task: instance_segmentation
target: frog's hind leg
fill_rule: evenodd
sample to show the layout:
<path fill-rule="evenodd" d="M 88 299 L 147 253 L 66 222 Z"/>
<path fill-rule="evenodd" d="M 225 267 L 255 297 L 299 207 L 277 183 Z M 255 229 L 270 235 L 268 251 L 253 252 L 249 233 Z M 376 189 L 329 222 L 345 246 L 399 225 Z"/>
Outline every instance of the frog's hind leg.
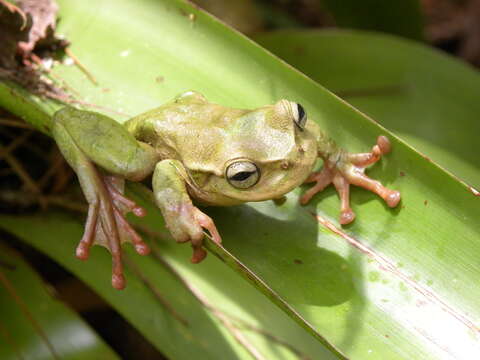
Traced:
<path fill-rule="evenodd" d="M 123 127 L 118 128 L 119 124 L 109 124 L 108 121 L 114 122 L 114 120 L 107 118 L 99 122 L 97 116 L 90 118 L 83 116 L 90 113 L 69 109 L 55 115 L 52 133 L 66 160 L 76 172 L 89 206 L 84 235 L 80 241 L 76 250 L 77 257 L 84 260 L 88 258 L 90 247 L 95 244 L 103 245 L 108 248 L 112 256 L 112 286 L 118 289 L 124 288 L 125 284 L 123 273 L 121 246 L 121 242 L 130 241 L 134 244 L 136 251 L 142 255 L 148 253 L 148 247 L 126 220 L 124 216 L 126 212 L 131 211 L 138 216 L 145 216 L 145 211 L 129 199 L 123 196 L 123 177 L 135 179 L 140 179 L 148 170 L 149 163 L 154 164 L 155 160 L 147 148 L 140 146 L 134 139 L 124 138 L 130 136 Z M 121 158 L 114 158 L 118 153 L 115 148 L 103 151 L 94 151 L 88 142 L 101 144 L 104 140 L 108 142 L 117 141 L 125 147 Z M 100 163 L 104 169 L 122 177 L 106 175 L 100 172 L 95 163 Z M 128 159 L 141 160 L 144 167 L 137 170 L 139 166 Z M 136 156 L 124 156 L 130 153 Z"/>
<path fill-rule="evenodd" d="M 116 221 L 114 210 L 114 206 L 102 177 L 94 165 L 72 141 L 68 146 L 68 150 L 64 152 L 64 156 L 77 173 L 82 188 L 89 205 L 87 219 L 84 234 L 77 247 L 76 252 L 76 256 L 80 259 L 84 260 L 88 259 L 91 246 L 95 243 L 100 244 L 108 248 L 112 256 L 112 286 L 118 289 L 124 288 L 125 284 L 123 273 L 120 244 L 120 237 Z M 67 134 L 62 134 L 62 129 L 58 125 L 55 130 L 55 137 L 59 144 L 65 145 L 65 141 L 69 141 Z M 67 147 L 62 147 L 64 151 Z"/>

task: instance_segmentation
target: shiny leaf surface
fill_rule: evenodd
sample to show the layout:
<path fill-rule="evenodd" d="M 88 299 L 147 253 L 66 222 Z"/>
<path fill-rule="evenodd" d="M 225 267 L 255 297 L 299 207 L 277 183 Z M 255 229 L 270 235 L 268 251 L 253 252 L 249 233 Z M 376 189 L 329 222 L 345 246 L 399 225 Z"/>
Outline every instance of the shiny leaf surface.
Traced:
<path fill-rule="evenodd" d="M 62 2 L 62 23 L 60 29 L 72 42 L 72 50 L 101 84 L 94 87 L 76 67 L 58 66 L 53 73 L 68 83 L 84 101 L 97 106 L 120 121 L 128 118 L 117 113 L 132 115 L 149 109 L 188 89 L 200 91 L 213 101 L 226 105 L 251 108 L 285 98 L 301 103 L 307 110 L 310 121 L 317 121 L 338 143 L 352 151 L 367 151 L 379 134 L 388 134 L 394 150 L 368 173 L 403 193 L 402 206 L 391 211 L 372 194 L 356 189 L 352 190 L 352 202 L 358 216 L 354 224 L 343 229 L 337 224 L 339 202 L 331 188 L 319 195 L 306 207 L 298 206 L 299 189 L 289 195 L 282 207 L 269 202 L 209 210 L 224 238 L 224 246 L 267 284 L 273 291 L 260 284 L 225 251 L 209 245 L 222 259 L 278 304 L 284 299 L 290 305 L 281 307 L 311 335 L 335 352 L 351 358 L 391 359 L 413 359 L 468 358 L 479 352 L 478 329 L 480 288 L 473 285 L 480 274 L 478 262 L 480 247 L 479 200 L 467 186 L 443 171 L 400 140 L 313 81 L 304 76 L 251 42 L 185 3 L 177 1 L 124 1 L 100 0 L 94 8 L 83 2 Z M 92 262 L 100 261 L 100 252 L 86 264 L 71 265 L 66 259 L 73 251 L 73 244 L 61 243 L 64 253 L 55 257 L 67 267 L 79 266 L 75 272 L 87 281 L 91 276 L 81 275 L 93 270 L 97 291 L 109 295 L 109 301 L 130 301 L 139 288 L 130 277 L 127 292 L 120 295 L 107 288 L 109 275 L 106 257 L 102 282 Z M 206 266 L 188 266 L 188 275 L 200 283 L 234 299 L 241 298 L 235 290 L 226 290 L 227 268 L 220 266 L 208 276 L 204 275 Z M 29 98 L 18 111 L 16 106 L 27 99 L 21 92 L 12 95 L 12 87 L 0 87 L 1 101 L 13 111 L 24 115 L 35 107 L 42 114 L 50 114 L 59 105 Z M 153 341 L 154 335 L 146 332 L 153 312 L 144 313 L 134 307 L 125 306 L 124 314 Z M 164 248 L 165 257 L 185 251 L 175 262 L 182 269 L 186 268 L 187 250 L 172 243 Z M 273 319 L 253 302 L 242 303 L 255 318 L 267 317 L 264 326 L 273 324 Z M 270 329 L 293 332 L 303 342 L 308 343 L 293 322 L 285 322 L 282 329 L 274 325 Z M 150 216 L 154 216 L 150 226 L 161 230 L 160 216 L 152 210 Z M 164 348 L 181 339 L 177 332 L 172 332 Z M 228 348 L 220 339 L 208 351 Z M 80 227 L 76 225 L 76 230 L 65 238 L 80 237 Z M 34 123 L 43 123 L 39 116 L 30 118 L 27 113 L 26 119 Z M 17 235 L 38 242 L 27 231 Z M 52 246 L 47 252 L 52 256 L 59 250 Z M 191 307 L 188 316 L 200 316 Z M 151 259 L 139 259 L 135 261 L 148 263 Z"/>
<path fill-rule="evenodd" d="M 36 272 L 12 249 L 0 244 L 0 359 L 12 359 L 118 359 L 118 357 L 90 327 L 70 309 L 60 301 L 54 298 Z"/>
<path fill-rule="evenodd" d="M 480 159 L 474 148 L 480 129 L 478 118 L 480 107 L 478 96 L 480 89 L 480 75 L 477 70 L 464 63 L 428 46 L 396 37 L 375 33 L 355 31 L 287 31 L 261 35 L 256 38 L 263 45 L 312 78 L 328 88 L 396 134 L 440 165 L 473 186 L 480 187 Z"/>

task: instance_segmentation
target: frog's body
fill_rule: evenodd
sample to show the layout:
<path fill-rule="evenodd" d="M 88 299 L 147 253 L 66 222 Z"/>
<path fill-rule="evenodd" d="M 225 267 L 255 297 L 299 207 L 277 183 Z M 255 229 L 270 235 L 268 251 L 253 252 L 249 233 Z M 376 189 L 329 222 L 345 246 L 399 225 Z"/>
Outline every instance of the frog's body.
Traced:
<path fill-rule="evenodd" d="M 180 161 L 187 172 L 187 189 L 192 196 L 204 204 L 225 206 L 250 201 L 261 201 L 280 197 L 304 182 L 311 171 L 317 159 L 316 139 L 319 127 L 313 122 L 309 122 L 308 129 L 300 132 L 290 117 L 281 115 L 288 110 L 289 101 L 280 102 L 273 106 L 268 106 L 253 110 L 234 109 L 211 103 L 198 93 L 189 92 L 169 103 L 145 113 L 126 122 L 125 127 L 137 140 L 147 143 L 157 151 L 160 159 L 174 159 Z M 229 164 L 238 159 L 252 159 L 261 173 L 260 179 L 254 188 L 240 189 L 227 185 L 224 174 Z"/>
<path fill-rule="evenodd" d="M 181 95 L 171 102 L 133 118 L 122 125 L 102 115 L 66 107 L 55 114 L 53 134 L 65 157 L 78 174 L 83 190 L 90 205 L 85 233 L 77 249 L 77 257 L 87 259 L 90 246 L 95 242 L 108 247 L 114 259 L 112 283 L 117 289 L 124 286 L 121 262 L 120 241 L 132 241 L 139 253 L 145 254 L 149 250 L 122 215 L 128 210 L 140 216 L 144 214 L 142 209 L 123 195 L 123 179 L 138 181 L 152 174 L 154 196 L 172 236 L 179 242 L 191 241 L 194 248 L 193 262 L 200 262 L 206 254 L 202 247 L 203 227 L 208 230 L 217 243 L 221 239 L 212 220 L 192 204 L 191 198 L 204 204 L 221 206 L 279 198 L 305 181 L 317 183 L 300 199 L 303 204 L 332 182 L 336 186 L 342 201 L 341 224 L 353 222 L 354 216 L 349 204 L 349 183 L 359 185 L 377 193 L 391 206 L 396 206 L 400 199 L 400 193 L 388 189 L 363 174 L 364 168 L 378 160 L 382 154 L 389 151 L 389 141 L 384 137 L 380 137 L 370 153 L 352 154 L 342 150 L 320 130 L 313 121 L 308 121 L 304 109 L 298 104 L 285 100 L 253 110 L 234 109 L 208 102 L 201 94 L 191 91 Z M 322 171 L 310 174 L 319 156 L 325 161 Z M 95 165 L 115 176 L 102 176 Z"/>

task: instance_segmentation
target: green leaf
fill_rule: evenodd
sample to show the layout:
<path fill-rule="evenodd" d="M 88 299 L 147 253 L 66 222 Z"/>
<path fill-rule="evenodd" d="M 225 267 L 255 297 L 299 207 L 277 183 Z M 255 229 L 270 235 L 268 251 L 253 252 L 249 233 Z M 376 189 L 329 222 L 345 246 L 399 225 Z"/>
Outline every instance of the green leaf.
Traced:
<path fill-rule="evenodd" d="M 338 143 L 352 151 L 364 151 L 370 148 L 379 134 L 386 134 L 392 139 L 393 151 L 369 174 L 403 193 L 402 207 L 391 210 L 365 190 L 352 189 L 352 202 L 358 216 L 354 224 L 342 229 L 337 222 L 339 203 L 331 188 L 316 197 L 308 207 L 299 207 L 297 200 L 301 189 L 289 194 L 287 202 L 278 208 L 271 202 L 209 210 L 224 238 L 224 246 L 273 289 L 269 290 L 222 249 L 210 247 L 229 265 L 235 268 L 278 304 L 285 298 L 289 306 L 281 307 L 310 334 L 337 354 L 351 358 L 406 359 L 466 358 L 479 353 L 478 330 L 480 287 L 476 286 L 480 271 L 478 260 L 480 253 L 479 199 L 463 184 L 420 155 L 403 142 L 320 86 L 245 38 L 182 1 L 154 1 L 100 0 L 93 7 L 84 2 L 62 2 L 62 21 L 60 29 L 72 42 L 72 51 L 101 84 L 97 88 L 76 68 L 63 65 L 54 69 L 55 76 L 67 82 L 83 100 L 94 104 L 120 121 L 127 119 L 110 110 L 134 115 L 149 109 L 188 89 L 200 91 L 212 101 L 231 106 L 251 108 L 285 98 L 303 103 L 312 121 L 317 121 Z M 108 288 L 109 274 L 107 267 L 95 267 L 103 253 L 94 250 L 89 263 L 72 265 L 73 243 L 61 242 L 66 238 L 80 238 L 81 228 L 75 224 L 75 230 L 57 242 L 37 240 L 25 229 L 17 233 L 39 247 L 51 247 L 47 252 L 69 268 L 78 267 L 74 272 L 87 281 L 98 283 L 95 288 L 112 302 L 141 303 L 142 309 L 126 305 L 123 313 L 153 342 L 168 349 L 167 354 L 184 351 L 177 359 L 191 354 L 180 346 L 182 339 L 173 320 L 167 325 L 160 321 L 158 333 L 148 334 L 152 320 L 160 311 L 145 311 L 139 298 L 148 299 L 149 293 L 130 275 L 128 292 L 119 294 Z M 218 307 L 227 298 L 242 298 L 231 286 L 228 268 L 219 265 L 207 276 L 207 265 L 187 265 L 187 248 L 166 243 L 161 250 L 187 276 L 212 289 L 208 298 L 213 302 L 219 293 Z M 24 114 L 34 107 L 49 115 L 59 105 L 30 98 L 19 109 L 14 102 L 25 101 L 26 95 L 5 84 L 0 90 L 0 101 L 15 112 Z M 245 305 L 251 316 L 271 330 L 293 334 L 292 343 L 309 343 L 293 322 L 275 323 L 273 315 L 249 300 Z M 196 328 L 195 334 L 215 354 L 227 348 L 226 340 L 213 342 L 207 335 L 214 332 Z M 62 231 L 56 222 L 50 228 L 44 219 L 16 219 L 16 221 Z M 151 209 L 149 227 L 162 229 L 159 215 Z M 153 265 L 148 272 L 156 277 L 161 290 L 165 279 Z M 314 359 L 324 358 L 316 347 L 308 348 Z M 194 307 L 178 312 L 199 317 Z M 136 262 L 154 262 L 149 258 L 131 257 Z M 239 351 L 230 337 L 227 341 L 236 355 Z M 244 314 L 238 307 L 233 310 L 240 318 Z M 187 296 L 178 296 L 176 304 L 181 304 Z"/>
<path fill-rule="evenodd" d="M 479 112 L 480 74 L 470 66 L 427 46 L 399 38 L 376 33 L 345 31 L 284 31 L 257 36 L 257 41 L 294 66 L 376 120 L 437 163 L 473 186 L 480 187 L 480 159 L 473 147 L 477 140 L 480 129 Z"/>
<path fill-rule="evenodd" d="M 59 301 L 53 298 L 40 278 L 30 266 L 12 249 L 0 244 L 0 359 L 118 359 L 118 357 L 88 325 L 71 310 Z"/>
<path fill-rule="evenodd" d="M 418 0 L 357 0 L 338 1 L 334 0 L 322 0 L 322 5 L 331 12 L 335 21 L 340 27 L 344 27 L 367 30 L 374 30 L 394 34 L 413 39 L 419 40 L 423 38 L 423 25 L 420 1 Z"/>
<path fill-rule="evenodd" d="M 239 333 L 253 351 L 263 355 L 258 359 L 297 359 L 299 354 L 311 359 L 333 359 L 334 357 L 289 318 L 217 259 L 211 256 L 199 267 L 189 263 L 190 248 L 176 244 L 168 238 L 164 231 L 158 232 L 162 220 L 156 208 L 140 198 L 135 199 L 148 209 L 148 216 L 137 222 L 155 231 L 155 236 L 151 245 L 171 267 L 175 273 L 170 272 L 154 255 L 140 257 L 129 247 L 125 247 L 128 285 L 124 291 L 113 290 L 110 285 L 111 259 L 106 250 L 99 247 L 94 248 L 87 264 L 73 257 L 73 250 L 82 234 L 81 218 L 76 219 L 57 213 L 33 216 L 0 216 L 0 226 L 47 255 L 76 275 L 98 293 L 133 325 L 155 346 L 171 359 L 251 359 L 245 346 L 238 345 L 233 333 Z M 221 322 L 222 316 L 232 323 L 228 327 Z M 182 278 L 195 293 L 185 286 L 178 276 Z M 213 307 L 214 311 L 201 301 L 207 302 Z M 221 316 L 215 315 L 215 311 L 222 312 Z"/>

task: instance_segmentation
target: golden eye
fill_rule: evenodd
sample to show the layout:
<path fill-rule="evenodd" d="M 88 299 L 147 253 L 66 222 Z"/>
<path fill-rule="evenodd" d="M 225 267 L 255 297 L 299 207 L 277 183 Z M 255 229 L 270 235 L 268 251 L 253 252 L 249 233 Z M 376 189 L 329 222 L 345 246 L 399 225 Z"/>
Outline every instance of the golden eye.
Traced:
<path fill-rule="evenodd" d="M 257 166 L 252 162 L 244 160 L 232 163 L 228 166 L 226 170 L 226 177 L 228 182 L 234 187 L 240 189 L 247 189 L 255 185 L 259 181 L 260 177 L 260 172 Z"/>
<path fill-rule="evenodd" d="M 295 123 L 299 128 L 300 130 L 304 130 L 307 119 L 307 116 L 303 106 L 297 103 L 296 106 L 296 113 L 294 113 L 294 119 Z"/>

